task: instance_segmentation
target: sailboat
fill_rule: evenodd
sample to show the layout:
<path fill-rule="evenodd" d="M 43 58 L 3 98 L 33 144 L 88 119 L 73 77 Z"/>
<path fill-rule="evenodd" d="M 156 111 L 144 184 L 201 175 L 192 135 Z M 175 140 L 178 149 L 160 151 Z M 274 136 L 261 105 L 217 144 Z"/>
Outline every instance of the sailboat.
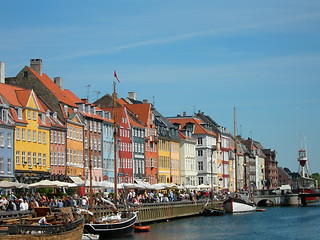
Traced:
<path fill-rule="evenodd" d="M 112 213 L 110 215 L 101 217 L 95 219 L 91 219 L 90 223 L 86 223 L 84 226 L 85 233 L 98 234 L 100 238 L 114 237 L 118 237 L 132 234 L 137 217 L 137 213 L 133 211 L 126 210 L 122 211 L 118 211 L 117 206 L 117 148 L 117 141 L 116 102 L 116 83 L 114 80 L 113 85 L 114 92 L 113 93 L 113 108 L 114 130 L 113 136 L 114 138 L 114 192 L 113 196 L 114 202 L 112 203 L 104 198 L 96 199 L 98 203 L 110 209 L 112 209 Z M 92 186 L 92 166 L 90 154 L 89 150 L 89 161 L 90 183 L 90 209 L 92 212 L 92 201 L 93 197 Z M 118 79 L 115 72 L 114 76 Z"/>
<path fill-rule="evenodd" d="M 244 197 L 245 196 L 237 193 L 238 188 L 237 165 L 237 153 L 236 132 L 236 108 L 234 108 L 234 139 L 235 159 L 235 197 L 231 197 L 231 196 L 226 200 L 223 203 L 224 208 L 227 213 L 238 213 L 251 212 L 256 211 L 256 206 L 248 201 L 248 198 Z"/>

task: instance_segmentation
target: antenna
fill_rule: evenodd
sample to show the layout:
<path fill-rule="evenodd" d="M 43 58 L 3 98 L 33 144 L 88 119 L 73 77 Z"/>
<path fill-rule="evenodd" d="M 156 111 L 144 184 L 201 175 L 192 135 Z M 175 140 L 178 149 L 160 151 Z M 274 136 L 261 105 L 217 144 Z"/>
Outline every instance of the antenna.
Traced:
<path fill-rule="evenodd" d="M 86 84 L 87 90 L 87 97 L 89 103 L 89 93 L 90 91 L 89 90 L 91 86 L 89 83 L 87 86 Z"/>
<path fill-rule="evenodd" d="M 155 106 L 155 97 L 153 95 L 152 100 L 153 98 L 153 103 L 152 104 L 154 108 Z"/>
<path fill-rule="evenodd" d="M 97 100 L 99 99 L 99 94 L 102 92 L 98 91 L 94 91 L 97 95 L 96 101 Z"/>

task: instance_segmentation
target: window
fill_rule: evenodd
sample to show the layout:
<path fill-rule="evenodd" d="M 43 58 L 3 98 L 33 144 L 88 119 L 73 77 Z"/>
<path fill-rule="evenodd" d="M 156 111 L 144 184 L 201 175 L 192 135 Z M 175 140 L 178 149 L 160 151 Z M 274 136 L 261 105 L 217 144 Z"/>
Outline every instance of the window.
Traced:
<path fill-rule="evenodd" d="M 21 133 L 22 137 L 22 141 L 25 141 L 26 140 L 25 135 L 25 129 L 23 128 Z"/>
<path fill-rule="evenodd" d="M 27 112 L 27 117 L 30 121 L 31 117 L 31 111 L 29 109 Z"/>
<path fill-rule="evenodd" d="M 33 120 L 36 121 L 37 120 L 36 116 L 36 112 L 35 111 L 31 112 L 33 113 Z"/>
<path fill-rule="evenodd" d="M 203 171 L 203 162 L 201 161 L 199 162 L 198 163 L 198 169 L 199 171 Z"/>
<path fill-rule="evenodd" d="M 58 152 L 57 155 L 57 165 L 59 165 L 60 167 L 61 163 L 60 164 L 61 160 L 60 152 Z"/>
<path fill-rule="evenodd" d="M 44 131 L 42 134 L 42 140 L 43 144 L 46 144 L 46 133 Z"/>
<path fill-rule="evenodd" d="M 20 151 L 16 151 L 16 164 L 20 164 Z"/>
<path fill-rule="evenodd" d="M 0 132 L 0 147 L 4 147 L 5 141 L 4 137 L 4 133 L 2 132 Z"/>
<path fill-rule="evenodd" d="M 22 157 L 21 161 L 22 159 L 22 164 L 25 165 L 26 163 L 26 158 L 25 160 L 26 154 L 25 156 L 25 151 L 22 151 Z"/>
<path fill-rule="evenodd" d="M 27 134 L 27 139 L 29 143 L 31 140 L 31 131 L 32 130 L 28 129 Z"/>
<path fill-rule="evenodd" d="M 64 145 L 65 143 L 65 133 L 63 132 L 61 132 L 61 144 Z"/>
<path fill-rule="evenodd" d="M 31 152 L 28 152 L 28 165 L 31 166 Z"/>
<path fill-rule="evenodd" d="M 21 121 L 22 117 L 22 109 L 20 107 L 18 110 L 18 117 Z"/>
<path fill-rule="evenodd" d="M 65 164 L 65 153 L 62 152 L 61 155 L 61 165 L 64 166 Z"/>
<path fill-rule="evenodd" d="M 54 162 L 53 156 L 53 152 L 51 152 L 50 155 L 50 162 L 51 166 L 55 164 L 54 163 L 53 160 Z"/>
<path fill-rule="evenodd" d="M 41 132 L 39 130 L 38 135 L 38 143 L 41 143 Z"/>
<path fill-rule="evenodd" d="M 198 184 L 200 185 L 204 183 L 203 177 L 198 177 Z"/>
<path fill-rule="evenodd" d="M 36 142 L 37 138 L 36 140 L 37 137 L 36 130 L 33 130 L 33 142 Z"/>
<path fill-rule="evenodd" d="M 57 132 L 57 140 L 58 144 L 61 144 L 61 133 L 59 132 Z"/>
<path fill-rule="evenodd" d="M 10 158 L 8 158 L 8 173 L 12 173 L 12 159 Z"/>
<path fill-rule="evenodd" d="M 53 142 L 56 143 L 57 143 L 57 132 L 55 130 L 53 135 L 54 139 Z"/>
<path fill-rule="evenodd" d="M 43 154 L 43 166 L 46 166 L 46 154 Z"/>
<path fill-rule="evenodd" d="M 33 165 L 36 166 L 37 164 L 37 153 L 34 152 L 33 155 Z"/>
<path fill-rule="evenodd" d="M 203 156 L 203 150 L 198 150 L 198 156 Z"/>
<path fill-rule="evenodd" d="M 202 145 L 203 144 L 203 140 L 202 137 L 198 137 L 197 141 L 198 145 Z"/>
<path fill-rule="evenodd" d="M 20 128 L 17 127 L 15 131 L 16 133 L 16 140 L 20 140 Z"/>
<path fill-rule="evenodd" d="M 3 173 L 4 171 L 4 159 L 2 156 L 0 159 L 0 172 Z"/>
<path fill-rule="evenodd" d="M 40 153 L 38 153 L 38 165 L 41 166 L 42 154 Z"/>

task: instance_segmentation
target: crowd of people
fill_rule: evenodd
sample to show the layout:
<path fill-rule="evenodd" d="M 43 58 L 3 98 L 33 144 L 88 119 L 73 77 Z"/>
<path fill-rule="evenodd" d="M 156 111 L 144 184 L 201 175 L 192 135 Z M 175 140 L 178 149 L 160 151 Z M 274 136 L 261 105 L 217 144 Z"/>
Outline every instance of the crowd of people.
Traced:
<path fill-rule="evenodd" d="M 25 194 L 18 196 L 16 196 L 12 193 L 7 196 L 0 196 L 0 210 L 5 211 L 21 211 L 32 210 L 36 207 L 55 207 L 59 208 L 66 207 L 78 207 L 88 209 L 89 205 L 89 196 L 78 196 L 76 193 L 71 196 L 51 196 L 50 198 L 45 195 L 42 195 L 38 193 L 34 194 Z M 150 190 L 138 191 L 133 189 L 126 192 L 126 197 L 123 197 L 124 192 L 120 193 L 118 197 L 118 204 L 122 204 L 125 198 L 130 204 L 137 205 L 148 203 L 172 202 L 183 201 L 192 201 L 194 202 L 198 200 L 211 198 L 211 193 L 208 191 L 187 191 L 189 192 L 169 190 L 162 191 Z M 113 201 L 113 195 L 106 192 L 97 194 L 108 200 Z M 223 199 L 225 194 L 222 195 L 214 194 L 211 199 L 218 200 Z"/>

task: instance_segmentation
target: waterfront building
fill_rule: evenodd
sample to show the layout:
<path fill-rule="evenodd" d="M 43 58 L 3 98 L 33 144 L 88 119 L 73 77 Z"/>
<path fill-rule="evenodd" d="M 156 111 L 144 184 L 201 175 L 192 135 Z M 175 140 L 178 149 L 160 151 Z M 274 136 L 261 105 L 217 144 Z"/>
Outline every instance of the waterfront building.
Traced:
<path fill-rule="evenodd" d="M 38 98 L 33 90 L 29 90 L 5 84 L 1 84 L 0 89 L 0 93 L 2 96 L 8 103 L 10 107 L 10 112 L 15 122 L 15 130 L 14 149 L 15 161 L 14 166 L 16 179 L 20 182 L 29 183 L 50 178 L 50 166 L 49 162 L 50 144 L 49 140 L 50 136 L 50 124 Z M 13 134 L 9 142 L 13 141 Z"/>
<path fill-rule="evenodd" d="M 65 126 L 67 130 L 66 139 L 66 157 L 64 177 L 71 176 L 73 181 L 77 181 L 79 183 L 82 181 L 83 173 L 83 123 L 78 113 L 78 107 L 74 102 L 67 97 L 63 89 L 62 77 L 56 77 L 53 82 L 42 70 L 42 59 L 30 59 L 30 67 L 26 66 L 15 76 L 17 77 L 6 78 L 6 82 L 10 84 L 28 89 L 32 89 L 52 111 L 57 113 L 57 117 Z"/>
<path fill-rule="evenodd" d="M 46 110 L 46 115 L 48 118 L 51 126 L 50 131 L 50 161 L 51 175 L 51 179 L 54 180 L 62 181 L 66 180 L 65 171 L 66 173 L 66 129 L 65 125 L 58 119 L 56 111 L 52 113 L 47 107 L 44 103 L 43 105 Z"/>
<path fill-rule="evenodd" d="M 151 184 L 154 184 L 158 182 L 158 137 L 155 122 L 155 118 L 151 108 L 153 108 L 151 104 L 146 102 L 140 102 L 135 99 L 135 93 L 131 92 L 125 100 L 128 104 L 124 105 L 127 109 L 138 117 L 140 121 L 146 125 L 145 140 L 145 180 Z"/>
<path fill-rule="evenodd" d="M 223 189 L 234 190 L 235 182 L 234 177 L 233 179 L 234 173 L 234 144 L 233 137 L 227 128 L 220 125 L 209 116 L 200 111 L 195 115 L 199 118 L 204 122 L 207 123 L 211 130 L 217 135 L 216 140 L 217 138 L 217 150 L 213 153 L 216 157 L 217 172 L 217 176 L 219 188 Z"/>
<path fill-rule="evenodd" d="M 216 151 L 216 134 L 212 130 L 210 125 L 200 120 L 198 117 L 188 116 L 184 113 L 182 116 L 178 115 L 175 117 L 168 117 L 169 121 L 176 125 L 179 124 L 181 129 L 187 129 L 192 132 L 192 136 L 196 141 L 196 154 L 197 172 L 198 170 L 197 179 L 197 184 L 211 184 L 211 178 L 213 181 L 213 185 L 218 185 L 217 172 L 217 164 L 214 157 L 214 151 Z"/>
<path fill-rule="evenodd" d="M 133 173 L 134 179 L 144 180 L 146 176 L 145 167 L 145 132 L 146 126 L 135 117 L 135 115 L 131 114 L 130 115 L 130 111 L 128 111 L 129 115 L 129 119 L 131 126 L 132 149 L 133 159 Z"/>
<path fill-rule="evenodd" d="M 179 129 L 180 145 L 180 169 L 181 181 L 181 185 L 186 186 L 196 186 L 198 181 L 197 182 L 196 157 L 196 152 L 196 150 L 195 152 L 197 140 L 192 137 L 192 133 L 194 133 L 190 130 L 195 128 L 186 128 L 182 129 L 180 124 L 173 124 Z"/>
<path fill-rule="evenodd" d="M 84 164 L 83 175 L 83 179 L 89 179 L 89 165 L 91 161 L 92 167 L 92 180 L 96 182 L 101 182 L 103 179 L 103 173 L 102 166 L 103 168 L 102 145 L 102 129 L 103 119 L 97 113 L 97 107 L 93 104 L 89 103 L 87 99 L 81 99 L 68 90 L 64 90 L 65 94 L 78 106 L 78 112 L 84 125 L 84 133 L 83 137 L 84 141 L 84 147 L 83 149 L 84 153 L 83 166 Z M 91 159 L 88 159 L 90 155 Z"/>
<path fill-rule="evenodd" d="M 180 159 L 179 153 L 180 155 L 178 129 L 166 118 L 162 115 L 155 109 L 153 109 L 153 113 L 155 117 L 155 122 L 157 129 L 157 133 L 159 137 L 158 152 L 158 183 L 175 183 L 180 184 L 180 165 L 179 161 Z"/>
<path fill-rule="evenodd" d="M 15 181 L 14 170 L 14 162 L 13 164 L 14 158 L 14 121 L 13 117 L 10 112 L 9 102 L 0 94 L 0 180 Z M 0 82 L 0 88 L 2 85 Z"/>
<path fill-rule="evenodd" d="M 103 161 L 102 170 L 103 180 L 111 182 L 114 182 L 114 168 L 113 164 L 114 160 L 114 155 L 113 134 L 114 130 L 113 125 L 113 121 L 111 120 L 111 116 L 110 112 L 105 111 L 97 107 L 97 114 L 103 119 L 102 126 L 102 155 Z"/>
<path fill-rule="evenodd" d="M 292 176 L 288 173 L 291 173 L 291 171 L 287 168 L 278 167 L 278 186 L 285 185 L 290 185 L 291 187 L 292 181 Z"/>
<path fill-rule="evenodd" d="M 265 184 L 268 189 L 274 189 L 278 187 L 278 175 L 279 177 L 278 170 L 278 163 L 276 159 L 276 151 L 272 149 L 264 149 L 262 150 L 265 155 L 265 176 L 266 184 Z"/>

